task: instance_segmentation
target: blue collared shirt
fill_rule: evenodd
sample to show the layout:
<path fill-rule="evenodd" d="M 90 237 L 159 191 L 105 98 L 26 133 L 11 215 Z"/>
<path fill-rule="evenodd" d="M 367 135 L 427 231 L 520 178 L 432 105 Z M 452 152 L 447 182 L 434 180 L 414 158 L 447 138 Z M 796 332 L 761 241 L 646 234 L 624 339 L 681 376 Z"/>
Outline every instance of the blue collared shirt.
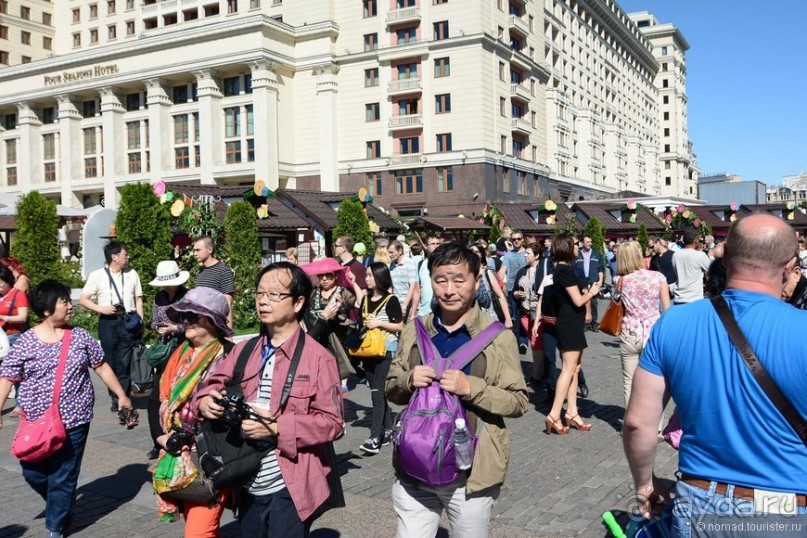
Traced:
<path fill-rule="evenodd" d="M 465 324 L 453 331 L 449 332 L 443 325 L 438 311 L 435 315 L 433 321 L 437 332 L 432 338 L 433 343 L 442 357 L 446 358 L 472 339 L 471 335 Z M 462 370 L 466 375 L 470 375 L 471 365 L 470 363 Z"/>

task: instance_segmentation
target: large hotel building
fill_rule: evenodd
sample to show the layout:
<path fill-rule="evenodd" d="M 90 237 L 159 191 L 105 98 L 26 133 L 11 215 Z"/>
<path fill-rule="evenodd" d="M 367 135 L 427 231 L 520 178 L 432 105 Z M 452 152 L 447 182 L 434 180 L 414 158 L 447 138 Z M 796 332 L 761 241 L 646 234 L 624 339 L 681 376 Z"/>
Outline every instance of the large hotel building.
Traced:
<path fill-rule="evenodd" d="M 0 0 L 0 171 L 0 195 L 37 190 L 63 204 L 79 208 L 102 202 L 116 208 L 121 185 L 141 181 L 212 185 L 248 185 L 261 178 L 273 187 L 352 192 L 365 185 L 381 206 L 400 216 L 449 216 L 477 209 L 481 201 L 571 200 L 601 198 L 624 190 L 662 196 L 694 196 L 698 170 L 687 132 L 686 41 L 674 25 L 659 23 L 650 13 L 627 14 L 611 0 Z"/>

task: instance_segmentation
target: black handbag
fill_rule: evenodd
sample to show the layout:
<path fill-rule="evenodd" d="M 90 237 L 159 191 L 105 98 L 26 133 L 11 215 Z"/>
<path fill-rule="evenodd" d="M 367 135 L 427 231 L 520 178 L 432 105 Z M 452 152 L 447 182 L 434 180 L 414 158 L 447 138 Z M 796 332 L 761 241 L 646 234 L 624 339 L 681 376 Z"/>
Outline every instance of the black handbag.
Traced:
<path fill-rule="evenodd" d="M 130 371 L 131 389 L 132 393 L 143 394 L 152 390 L 153 384 L 154 371 L 146 359 L 146 348 L 142 341 L 133 348 L 132 358 L 130 365 Z"/>
<path fill-rule="evenodd" d="M 121 316 L 127 331 L 131 333 L 139 333 L 143 328 L 143 320 L 139 313 L 135 311 L 124 312 Z M 118 304 L 120 309 L 124 309 L 124 305 L 122 297 L 111 275 L 109 268 L 105 268 L 109 279 L 110 285 L 114 290 L 119 302 Z M 121 277 L 123 283 L 123 273 Z"/>
<path fill-rule="evenodd" d="M 219 490 L 244 486 L 254 479 L 260 469 L 261 461 L 276 445 L 274 439 L 267 441 L 259 441 L 242 438 L 240 428 L 230 428 L 218 420 L 206 420 L 202 424 L 196 440 L 199 457 L 200 471 L 213 482 L 214 487 Z M 226 389 L 228 397 L 243 394 L 241 385 L 248 360 L 260 337 L 255 337 L 248 342 L 241 351 L 237 360 L 233 377 L 227 385 Z M 281 393 L 280 409 L 283 409 L 288 398 L 305 343 L 305 333 L 301 330 L 286 380 Z"/>
<path fill-rule="evenodd" d="M 199 458 L 197 452 L 191 452 L 191 458 L 199 473 L 190 484 L 183 488 L 159 493 L 160 497 L 166 500 L 174 502 L 189 502 L 195 504 L 208 504 L 213 503 L 217 499 L 219 491 L 214 485 L 212 480 L 206 477 L 201 471 L 199 465 Z"/>

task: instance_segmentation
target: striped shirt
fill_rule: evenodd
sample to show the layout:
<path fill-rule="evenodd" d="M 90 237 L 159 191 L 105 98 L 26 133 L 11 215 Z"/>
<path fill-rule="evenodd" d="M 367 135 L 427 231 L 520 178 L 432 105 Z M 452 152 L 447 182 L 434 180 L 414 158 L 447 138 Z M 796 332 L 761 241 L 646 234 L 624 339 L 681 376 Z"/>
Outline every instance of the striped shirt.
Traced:
<path fill-rule="evenodd" d="M 268 495 L 280 491 L 286 486 L 277 460 L 276 450 L 272 450 L 262 459 L 260 469 L 254 480 L 247 487 L 249 493 L 258 496 Z M 271 392 L 275 360 L 275 352 L 277 348 L 267 346 L 264 351 L 265 364 L 259 385 L 257 402 L 269 406 L 271 399 Z"/>
<path fill-rule="evenodd" d="M 204 287 L 214 289 L 224 294 L 233 295 L 235 291 L 234 276 L 232 269 L 227 266 L 224 262 L 219 261 L 212 266 L 200 268 L 196 277 L 196 287 Z"/>

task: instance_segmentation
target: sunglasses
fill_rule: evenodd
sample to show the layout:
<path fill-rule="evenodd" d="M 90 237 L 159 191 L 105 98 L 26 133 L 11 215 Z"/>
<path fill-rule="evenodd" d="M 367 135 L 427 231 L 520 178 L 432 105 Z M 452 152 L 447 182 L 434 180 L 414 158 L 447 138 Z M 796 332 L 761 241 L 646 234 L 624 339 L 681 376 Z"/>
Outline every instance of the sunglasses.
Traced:
<path fill-rule="evenodd" d="M 200 318 L 199 314 L 192 313 L 182 313 L 179 319 L 181 323 L 185 325 L 197 325 Z"/>

